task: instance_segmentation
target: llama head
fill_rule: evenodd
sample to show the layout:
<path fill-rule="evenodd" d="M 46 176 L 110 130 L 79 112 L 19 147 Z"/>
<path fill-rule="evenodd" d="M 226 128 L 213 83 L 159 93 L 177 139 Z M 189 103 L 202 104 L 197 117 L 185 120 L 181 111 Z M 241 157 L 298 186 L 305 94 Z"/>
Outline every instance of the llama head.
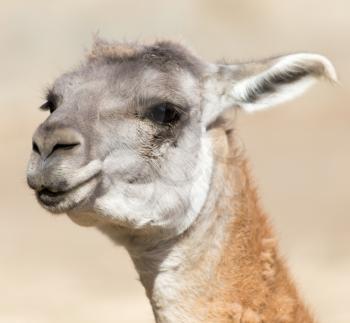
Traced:
<path fill-rule="evenodd" d="M 226 111 L 239 108 L 251 112 L 285 101 L 300 93 L 319 77 L 324 76 L 336 80 L 334 68 L 325 57 L 314 54 L 293 54 L 255 62 L 231 65 L 206 63 L 180 45 L 169 42 L 160 42 L 150 45 L 110 43 L 98 41 L 84 63 L 73 71 L 64 74 L 55 81 L 42 108 L 50 111 L 49 117 L 38 127 L 33 137 L 33 149 L 27 171 L 28 185 L 35 190 L 39 203 L 52 213 L 66 213 L 76 222 L 82 225 L 111 223 L 121 231 L 140 235 L 153 233 L 171 235 L 179 234 L 191 225 L 205 202 L 209 190 L 213 166 L 213 149 L 209 133 L 212 128 L 221 126 L 220 120 L 227 117 Z"/>

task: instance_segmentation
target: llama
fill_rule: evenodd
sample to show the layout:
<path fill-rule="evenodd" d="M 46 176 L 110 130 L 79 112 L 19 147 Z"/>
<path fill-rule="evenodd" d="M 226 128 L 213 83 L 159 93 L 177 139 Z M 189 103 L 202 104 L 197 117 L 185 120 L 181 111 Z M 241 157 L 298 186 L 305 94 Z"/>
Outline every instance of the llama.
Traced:
<path fill-rule="evenodd" d="M 300 94 L 320 77 L 336 82 L 336 72 L 329 60 L 318 54 L 298 53 L 238 64 L 219 64 L 207 63 L 180 44 L 169 41 L 162 41 L 151 44 L 125 43 L 113 43 L 97 40 L 83 64 L 74 70 L 64 74 L 54 82 L 41 109 L 50 111 L 50 115 L 37 129 L 33 137 L 33 149 L 27 171 L 27 180 L 41 206 L 53 213 L 65 213 L 76 223 L 83 226 L 94 226 L 127 249 L 136 268 L 151 304 L 156 322 L 277 323 L 310 323 L 315 321 L 302 301 L 279 254 L 275 237 L 267 217 L 260 207 L 255 187 L 250 177 L 246 159 L 238 144 L 232 115 L 239 109 L 249 112 L 261 110 L 288 100 Z"/>

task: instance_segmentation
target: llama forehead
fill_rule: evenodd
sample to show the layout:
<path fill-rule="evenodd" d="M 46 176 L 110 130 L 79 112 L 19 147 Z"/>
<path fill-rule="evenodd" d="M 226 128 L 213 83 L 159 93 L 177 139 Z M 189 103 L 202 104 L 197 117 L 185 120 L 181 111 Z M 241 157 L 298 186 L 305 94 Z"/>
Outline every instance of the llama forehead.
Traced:
<path fill-rule="evenodd" d="M 169 101 L 174 103 L 185 109 L 189 109 L 199 103 L 199 81 L 190 71 L 179 68 L 174 68 L 166 72 L 151 65 L 143 65 L 138 62 L 128 61 L 126 62 L 115 62 L 111 65 L 104 62 L 94 62 L 82 66 L 77 70 L 64 74 L 55 81 L 51 91 L 71 105 L 72 101 L 84 107 L 88 100 L 90 105 L 95 105 L 95 108 L 106 110 L 141 105 L 150 105 L 164 101 Z"/>
<path fill-rule="evenodd" d="M 205 68 L 205 64 L 187 48 L 177 43 L 169 41 L 164 41 L 156 42 L 150 45 L 145 45 L 137 43 L 117 42 L 113 43 L 97 40 L 94 45 L 92 50 L 87 58 L 89 63 L 98 62 L 104 62 L 110 64 L 117 62 L 133 62 L 135 66 L 138 64 L 142 66 L 148 65 L 158 70 L 169 72 L 173 70 L 180 69 L 186 70 L 199 78 Z"/>
<path fill-rule="evenodd" d="M 109 43 L 98 40 L 84 63 L 71 72 L 65 73 L 55 81 L 51 91 L 61 98 L 61 103 L 65 102 L 69 109 L 80 106 L 79 111 L 93 109 L 101 111 L 108 111 L 117 109 L 121 112 L 132 107 L 138 106 L 142 108 L 158 103 L 167 101 L 171 102 L 187 111 L 191 109 L 195 111 L 199 110 L 201 82 L 208 66 L 186 48 L 179 44 L 172 42 L 159 42 L 149 45 L 144 45 L 136 43 Z"/>

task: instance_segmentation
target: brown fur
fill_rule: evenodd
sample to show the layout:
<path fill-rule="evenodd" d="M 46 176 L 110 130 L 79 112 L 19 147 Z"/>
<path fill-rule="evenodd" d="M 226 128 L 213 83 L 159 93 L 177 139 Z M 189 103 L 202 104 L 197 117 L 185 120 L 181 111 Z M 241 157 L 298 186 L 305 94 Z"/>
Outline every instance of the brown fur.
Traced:
<path fill-rule="evenodd" d="M 228 216 L 231 220 L 225 229 L 227 236 L 221 250 L 220 259 L 214 271 L 214 275 L 204 283 L 205 279 L 201 273 L 206 266 L 210 266 L 210 256 L 203 254 L 194 264 L 195 268 L 190 268 L 187 274 L 192 282 L 183 295 L 184 300 L 189 301 L 189 308 L 195 308 L 198 313 L 205 313 L 203 322 L 228 323 L 310 323 L 314 322 L 310 314 L 301 301 L 284 263 L 278 253 L 276 239 L 266 216 L 260 207 L 255 187 L 250 178 L 247 162 L 243 156 L 238 156 L 233 137 L 233 133 L 216 129 L 212 132 L 215 138 L 217 152 L 215 156 L 221 156 L 217 164 L 216 175 L 221 172 L 226 180 L 224 184 L 231 193 L 218 199 L 213 216 L 216 220 L 206 233 L 206 237 L 209 241 L 215 233 L 215 223 L 220 221 L 220 217 Z M 200 296 L 191 295 L 191 289 L 198 288 L 197 292 Z"/>
<path fill-rule="evenodd" d="M 123 59 L 130 58 L 134 56 L 138 53 L 139 46 L 134 43 L 124 43 L 126 42 L 118 43 L 109 43 L 97 38 L 94 43 L 92 49 L 88 55 L 87 60 L 92 61 L 96 60 L 100 58 L 119 59 Z"/>

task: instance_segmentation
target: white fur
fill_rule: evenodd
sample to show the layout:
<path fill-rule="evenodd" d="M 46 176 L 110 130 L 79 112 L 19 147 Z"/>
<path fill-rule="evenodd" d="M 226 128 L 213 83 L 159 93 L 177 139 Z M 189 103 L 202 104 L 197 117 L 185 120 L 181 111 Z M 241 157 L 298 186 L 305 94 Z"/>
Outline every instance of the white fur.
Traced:
<path fill-rule="evenodd" d="M 218 117 L 226 108 L 230 107 L 234 104 L 234 100 L 230 92 L 227 92 L 227 80 L 221 80 L 216 77 L 214 77 L 218 72 L 220 65 L 211 64 L 208 69 L 208 77 L 205 81 L 203 85 L 202 111 L 202 120 L 203 124 L 208 125 Z"/>
<path fill-rule="evenodd" d="M 178 185 L 169 185 L 169 183 L 161 178 L 155 182 L 135 185 L 120 181 L 113 183 L 104 183 L 109 187 L 107 193 L 96 200 L 94 207 L 97 213 L 110 222 L 131 228 L 135 230 L 160 231 L 165 235 L 169 237 L 179 234 L 188 228 L 198 215 L 205 201 L 209 188 L 212 169 L 213 159 L 210 139 L 203 128 L 203 134 L 196 167 L 191 174 L 191 178 Z M 177 204 L 179 200 L 183 201 L 186 206 L 185 213 L 181 213 L 177 208 Z M 104 173 L 107 174 L 112 170 L 109 167 L 109 159 L 104 160 Z"/>
<path fill-rule="evenodd" d="M 96 175 L 100 172 L 102 168 L 102 164 L 100 160 L 93 160 L 86 165 L 76 170 L 72 171 L 67 179 L 67 185 L 66 190 L 69 190 L 73 188 L 81 183 L 85 182 Z"/>
<path fill-rule="evenodd" d="M 240 106 L 247 112 L 253 112 L 267 108 L 290 100 L 300 95 L 310 87 L 317 79 L 312 75 L 304 78 L 294 83 L 280 86 L 277 92 L 270 95 L 262 96 L 262 98 L 253 103 L 247 102 L 247 93 L 249 89 L 253 89 L 260 86 L 259 85 L 264 79 L 270 75 L 279 74 L 294 68 L 296 66 L 301 66 L 306 65 L 309 63 L 318 62 L 324 67 L 324 75 L 331 80 L 336 81 L 337 77 L 334 67 L 328 59 L 323 56 L 316 54 L 298 53 L 283 57 L 269 69 L 262 73 L 243 80 L 237 83 L 234 87 L 232 95 Z"/>
<path fill-rule="evenodd" d="M 192 294 L 201 293 L 205 293 L 197 283 L 203 284 L 207 281 L 214 279 L 216 272 L 217 264 L 221 256 L 221 250 L 223 243 L 227 236 L 227 223 L 232 220 L 233 214 L 230 213 L 222 214 L 217 218 L 211 215 L 218 197 L 227 189 L 223 186 L 217 190 L 210 190 L 206 196 L 205 204 L 201 209 L 200 216 L 191 227 L 191 233 L 182 238 L 173 245 L 166 243 L 155 248 L 145 251 L 143 247 L 137 246 L 129 247 L 128 250 L 140 275 L 141 279 L 147 290 L 151 284 L 152 288 L 152 295 L 149 295 L 153 307 L 157 309 L 157 316 L 160 322 L 172 322 L 195 323 L 203 322 L 205 314 L 197 311 L 192 311 L 192 302 L 195 300 L 186 295 L 186 290 L 190 290 Z M 149 268 L 150 264 L 159 264 L 154 268 Z M 214 225 L 218 229 L 213 232 L 211 229 Z M 219 175 L 218 180 L 226 180 Z M 203 257 L 208 260 L 203 262 Z M 187 274 L 190 270 L 193 274 Z"/>
<path fill-rule="evenodd" d="M 253 112 L 264 109 L 268 108 L 281 103 L 286 102 L 300 95 L 315 82 L 315 79 L 310 77 L 305 78 L 295 83 L 282 86 L 280 86 L 278 92 L 274 93 L 270 95 L 262 96 L 262 98 L 252 103 L 244 101 L 248 88 L 256 86 L 259 84 L 259 78 L 263 78 L 265 76 L 258 76 L 251 79 L 244 80 L 236 85 L 233 92 L 233 96 L 237 101 L 242 108 L 247 112 Z"/>

